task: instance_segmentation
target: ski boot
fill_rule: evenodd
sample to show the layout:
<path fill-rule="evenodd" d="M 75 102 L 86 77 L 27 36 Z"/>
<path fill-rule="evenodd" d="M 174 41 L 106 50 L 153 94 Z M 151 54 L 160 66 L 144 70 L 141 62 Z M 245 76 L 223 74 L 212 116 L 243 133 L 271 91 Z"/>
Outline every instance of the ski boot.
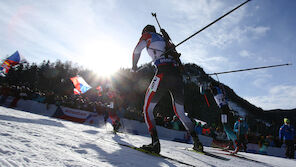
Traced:
<path fill-rule="evenodd" d="M 239 152 L 240 148 L 238 145 L 232 153 L 233 154 L 237 154 Z"/>
<path fill-rule="evenodd" d="M 227 151 L 232 150 L 236 149 L 235 148 L 232 141 L 230 140 L 229 139 L 227 147 L 226 147 L 221 150 Z"/>
<path fill-rule="evenodd" d="M 235 149 L 232 153 L 232 154 L 236 154 L 240 151 L 240 147 L 241 143 L 237 140 L 235 140 Z"/>
<path fill-rule="evenodd" d="M 113 125 L 113 130 L 114 132 L 118 132 L 118 130 L 121 126 L 120 122 L 119 122 L 117 119 Z"/>
<path fill-rule="evenodd" d="M 152 139 L 152 143 L 147 145 L 144 145 L 141 147 L 140 148 L 149 152 L 159 154 L 160 152 L 160 144 L 157 134 L 156 130 L 152 130 L 151 135 Z"/>
<path fill-rule="evenodd" d="M 194 131 L 192 134 L 191 132 L 191 135 L 193 139 L 194 144 L 193 148 L 194 150 L 199 152 L 203 152 L 203 146 L 201 142 L 200 142 L 198 137 Z"/>
<path fill-rule="evenodd" d="M 247 152 L 247 147 L 245 145 L 243 148 L 244 153 L 245 152 Z"/>

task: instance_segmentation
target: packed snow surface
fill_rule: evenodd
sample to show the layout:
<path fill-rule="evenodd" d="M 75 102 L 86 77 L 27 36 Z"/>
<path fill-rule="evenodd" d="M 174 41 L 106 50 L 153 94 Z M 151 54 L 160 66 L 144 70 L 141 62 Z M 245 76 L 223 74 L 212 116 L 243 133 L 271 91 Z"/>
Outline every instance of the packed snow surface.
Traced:
<path fill-rule="evenodd" d="M 144 144 L 150 143 L 150 137 L 122 133 L 112 134 L 112 128 L 109 124 L 98 127 L 90 126 L 48 117 L 3 107 L 0 107 L 0 167 L 42 167 L 46 166 L 57 167 L 114 167 L 164 167 L 169 166 L 173 167 L 188 166 L 174 161 L 146 154 L 117 144 L 120 143 L 131 144 L 137 146 Z M 228 161 L 222 160 L 197 153 L 184 150 L 185 147 L 192 147 L 192 145 L 165 140 L 161 140 L 161 154 L 196 166 L 209 167 L 242 167 L 246 166 L 259 167 L 263 166 L 296 167 L 296 160 L 256 154 L 246 153 L 240 153 L 238 154 L 254 161 L 247 160 L 227 155 L 222 151 L 216 148 L 209 147 L 205 147 L 204 150 L 229 159 Z"/>

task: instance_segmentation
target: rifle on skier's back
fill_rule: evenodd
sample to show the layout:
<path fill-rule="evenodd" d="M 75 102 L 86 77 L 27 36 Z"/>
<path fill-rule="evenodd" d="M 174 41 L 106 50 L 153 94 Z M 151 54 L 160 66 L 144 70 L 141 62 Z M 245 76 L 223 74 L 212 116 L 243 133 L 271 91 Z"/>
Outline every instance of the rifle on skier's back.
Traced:
<path fill-rule="evenodd" d="M 168 34 L 164 29 L 162 29 L 159 23 L 157 18 L 156 13 L 152 13 L 152 16 L 155 17 L 155 18 L 160 29 L 160 31 L 165 41 L 166 45 L 164 56 L 167 58 L 168 58 L 168 56 L 174 57 L 173 58 L 177 63 L 181 70 L 182 68 L 183 70 L 182 62 L 181 64 L 180 58 L 181 54 L 177 52 L 175 48 L 176 48 L 176 47 L 171 40 L 171 39 Z"/>

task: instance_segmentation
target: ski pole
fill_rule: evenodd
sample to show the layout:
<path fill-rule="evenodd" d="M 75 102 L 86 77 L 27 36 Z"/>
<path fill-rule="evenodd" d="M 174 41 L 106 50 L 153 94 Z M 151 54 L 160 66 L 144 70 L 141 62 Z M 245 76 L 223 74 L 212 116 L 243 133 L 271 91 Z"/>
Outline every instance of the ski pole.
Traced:
<path fill-rule="evenodd" d="M 104 122 L 104 126 L 105 126 L 106 133 L 108 133 L 107 124 L 108 123 Z"/>
<path fill-rule="evenodd" d="M 152 60 L 148 63 L 143 65 L 143 66 L 136 70 L 136 72 L 138 72 L 144 69 L 150 65 L 154 60 L 155 59 Z"/>
<path fill-rule="evenodd" d="M 198 31 L 182 41 L 175 46 L 176 47 L 180 45 L 191 38 L 197 34 L 201 32 L 212 25 L 220 20 L 231 13 L 236 10 L 250 1 L 252 0 L 246 0 L 246 1 L 236 7 L 225 14 L 212 22 Z"/>
<path fill-rule="evenodd" d="M 236 10 L 250 1 L 252 0 L 246 0 L 246 1 L 236 7 L 220 17 L 209 24 L 193 34 L 182 41 L 173 47 L 168 50 L 164 53 L 162 54 L 165 54 L 174 49 L 185 42 L 190 39 L 194 36 L 201 32 L 212 25 L 220 20 L 231 13 Z M 136 72 L 140 71 L 153 62 L 153 60 L 151 61 L 147 64 L 138 69 Z M 157 22 L 158 22 L 157 18 L 156 17 Z M 156 16 L 156 14 L 154 15 Z"/>
<path fill-rule="evenodd" d="M 215 75 L 217 76 L 219 74 L 223 74 L 230 73 L 239 72 L 252 70 L 256 70 L 265 68 L 269 68 L 283 66 L 293 65 L 291 64 L 281 64 L 277 65 L 265 66 L 252 68 L 244 69 L 229 71 L 215 73 L 207 74 L 210 75 Z"/>

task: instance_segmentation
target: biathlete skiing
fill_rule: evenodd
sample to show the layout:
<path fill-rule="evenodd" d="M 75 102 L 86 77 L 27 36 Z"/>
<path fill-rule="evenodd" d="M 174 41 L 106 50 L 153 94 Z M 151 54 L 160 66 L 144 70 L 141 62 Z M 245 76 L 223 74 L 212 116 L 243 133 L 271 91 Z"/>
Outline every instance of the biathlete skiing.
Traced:
<path fill-rule="evenodd" d="M 109 81 L 105 81 L 108 83 L 104 83 L 107 85 L 104 88 L 104 90 L 101 86 L 100 89 L 99 96 L 102 96 L 102 101 L 104 101 L 106 105 L 105 104 L 104 111 L 104 121 L 106 125 L 107 120 L 110 118 L 112 126 L 113 126 L 113 132 L 118 132 L 119 128 L 121 127 L 120 118 L 117 113 L 119 110 L 118 102 L 119 100 L 119 96 L 112 86 L 112 85 Z"/>
<path fill-rule="evenodd" d="M 203 146 L 198 137 L 194 129 L 194 125 L 190 119 L 185 115 L 184 106 L 184 87 L 181 72 L 181 67 L 182 65 L 179 58 L 180 54 L 178 54 L 173 45 L 167 38 L 160 34 L 156 33 L 155 27 L 152 25 L 148 25 L 142 30 L 142 35 L 138 43 L 135 48 L 133 53 L 132 64 L 132 68 L 135 72 L 137 69 L 137 64 L 141 54 L 142 50 L 146 47 L 148 54 L 152 58 L 154 65 L 157 69 L 153 78 L 146 92 L 143 110 L 145 121 L 152 139 L 152 143 L 147 145 L 143 145 L 141 148 L 147 151 L 159 154 L 160 152 L 160 144 L 159 139 L 157 134 L 156 125 L 154 118 L 153 111 L 155 107 L 162 97 L 168 92 L 170 93 L 172 100 L 173 109 L 175 114 L 179 118 L 186 129 L 189 132 L 193 139 L 194 144 L 193 149 L 197 151 L 203 151 Z M 162 34 L 166 34 L 165 30 L 161 29 Z"/>
<path fill-rule="evenodd" d="M 235 123 L 233 128 L 235 133 L 236 133 L 237 137 L 237 148 L 236 146 L 237 150 L 235 151 L 239 151 L 240 147 L 242 147 L 243 151 L 246 152 L 247 152 L 248 137 L 247 136 L 249 128 L 246 120 L 244 117 L 240 116 L 236 122 Z"/>
<path fill-rule="evenodd" d="M 229 117 L 231 113 L 229 108 L 227 99 L 224 90 L 220 84 L 216 82 L 212 82 L 209 84 L 209 88 L 211 92 L 214 97 L 216 103 L 220 109 L 221 121 L 223 127 L 228 139 L 232 141 L 228 147 L 225 149 L 231 149 L 232 144 L 233 145 L 235 146 L 235 150 L 234 153 L 237 153 L 239 149 L 237 138 L 236 134 L 234 132 L 231 127 L 233 127 L 232 126 L 229 121 Z"/>

